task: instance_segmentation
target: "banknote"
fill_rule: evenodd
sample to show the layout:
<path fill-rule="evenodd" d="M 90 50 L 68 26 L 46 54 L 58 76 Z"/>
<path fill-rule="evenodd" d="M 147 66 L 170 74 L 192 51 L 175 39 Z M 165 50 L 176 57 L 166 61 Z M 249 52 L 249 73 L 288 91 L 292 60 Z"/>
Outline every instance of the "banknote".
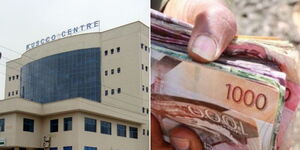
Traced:
<path fill-rule="evenodd" d="M 276 127 L 283 103 L 283 95 L 286 89 L 278 82 L 285 79 L 281 78 L 277 80 L 267 76 L 256 74 L 230 66 L 226 66 L 221 64 L 213 63 L 206 65 L 199 64 L 191 61 L 183 61 L 173 56 L 173 57 L 161 52 L 159 52 L 152 46 L 152 95 L 157 94 L 168 96 L 173 96 L 180 97 L 183 99 L 193 99 L 191 100 L 218 106 L 227 109 L 227 114 L 235 112 L 240 112 L 235 114 L 234 117 L 238 118 L 244 115 L 251 116 L 256 122 L 257 129 L 256 132 L 259 132 L 259 137 L 256 137 L 260 140 L 260 144 L 249 144 L 254 145 L 259 149 L 268 149 L 272 144 L 271 143 L 275 137 L 277 128 Z M 157 108 L 155 104 L 151 103 L 153 114 Z M 183 124 L 189 125 L 187 120 L 181 120 Z M 283 75 L 277 75 L 280 77 L 286 77 Z M 204 145 L 214 146 L 207 143 Z M 183 53 L 180 57 L 184 57 Z"/>
<path fill-rule="evenodd" d="M 152 66 L 151 84 L 152 88 L 152 112 L 159 120 L 167 141 L 169 128 L 180 124 L 184 124 L 190 127 L 197 132 L 200 138 L 205 144 L 205 149 L 218 149 L 220 142 L 228 146 L 223 145 L 223 149 L 247 149 L 252 150 L 287 149 L 288 145 L 286 141 L 291 122 L 295 113 L 299 100 L 299 54 L 289 42 L 270 37 L 260 37 L 242 36 L 236 37 L 217 61 L 206 64 L 200 64 L 192 60 L 187 54 L 187 45 L 191 33 L 192 25 L 184 23 L 155 11 L 151 11 L 151 40 L 152 54 L 151 58 Z M 220 129 L 205 123 L 205 119 L 194 116 L 192 111 L 188 111 L 183 107 L 190 108 L 198 108 L 201 110 L 211 109 L 221 116 L 225 113 L 242 124 L 246 122 L 253 126 L 243 126 L 244 131 L 252 131 L 256 136 L 249 137 L 245 136 L 241 137 L 237 136 L 228 131 L 229 137 L 222 134 Z M 205 140 L 207 136 L 213 138 L 222 137 L 220 141 L 215 143 L 206 141 L 215 141 L 213 140 Z M 203 128 L 207 129 L 212 132 L 204 132 Z M 222 108 L 216 110 L 212 108 Z"/>
<path fill-rule="evenodd" d="M 167 133 L 173 128 L 171 127 L 180 123 L 184 122 L 184 124 L 194 128 L 196 133 L 200 136 L 201 141 L 203 144 L 203 149 L 216 149 L 220 150 L 226 147 L 232 149 L 237 149 L 241 150 L 254 149 L 260 144 L 258 137 L 258 130 L 256 124 L 254 120 L 245 116 L 239 115 L 239 113 L 231 111 L 221 106 L 195 100 L 191 100 L 186 98 L 171 96 L 152 94 L 152 102 L 153 108 L 152 110 L 161 121 L 161 125 Z M 239 116 L 239 118 L 233 117 L 235 116 Z"/>

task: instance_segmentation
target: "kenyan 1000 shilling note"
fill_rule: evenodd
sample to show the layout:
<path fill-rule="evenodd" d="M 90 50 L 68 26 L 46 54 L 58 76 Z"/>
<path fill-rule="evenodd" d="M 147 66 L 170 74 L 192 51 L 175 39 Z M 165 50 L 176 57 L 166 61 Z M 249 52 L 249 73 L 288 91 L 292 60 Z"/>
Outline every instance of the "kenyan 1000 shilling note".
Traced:
<path fill-rule="evenodd" d="M 152 64 L 151 83 L 152 92 L 151 97 L 151 107 L 153 115 L 157 118 L 163 131 L 165 140 L 168 141 L 169 137 L 169 132 L 178 125 L 184 125 L 196 132 L 203 145 L 205 150 L 262 150 L 283 149 L 281 145 L 284 145 L 285 134 L 294 115 L 299 101 L 299 91 L 298 52 L 294 50 L 293 46 L 287 42 L 275 39 L 262 37 L 239 37 L 230 44 L 226 51 L 217 61 L 206 64 L 201 64 L 194 61 L 187 55 L 186 49 L 188 40 L 191 33 L 191 25 L 184 23 L 163 15 L 158 12 L 152 11 L 151 17 L 151 37 L 152 41 L 151 45 L 152 51 L 151 62 Z"/>

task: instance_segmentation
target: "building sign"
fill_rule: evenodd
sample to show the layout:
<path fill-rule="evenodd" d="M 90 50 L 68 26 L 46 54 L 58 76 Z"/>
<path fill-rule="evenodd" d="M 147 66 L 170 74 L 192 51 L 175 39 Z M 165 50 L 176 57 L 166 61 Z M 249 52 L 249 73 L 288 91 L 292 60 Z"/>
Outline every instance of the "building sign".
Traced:
<path fill-rule="evenodd" d="M 4 138 L 0 138 L 0 146 L 5 146 L 5 139 Z"/>
<path fill-rule="evenodd" d="M 42 45 L 55 40 L 66 37 L 74 35 L 81 32 L 89 30 L 94 28 L 99 27 L 100 23 L 99 19 L 98 21 L 96 21 L 89 23 L 74 27 L 75 28 L 70 28 L 61 32 L 57 34 L 54 34 L 50 36 L 44 38 L 32 43 L 26 45 L 26 50 L 28 50 Z"/>

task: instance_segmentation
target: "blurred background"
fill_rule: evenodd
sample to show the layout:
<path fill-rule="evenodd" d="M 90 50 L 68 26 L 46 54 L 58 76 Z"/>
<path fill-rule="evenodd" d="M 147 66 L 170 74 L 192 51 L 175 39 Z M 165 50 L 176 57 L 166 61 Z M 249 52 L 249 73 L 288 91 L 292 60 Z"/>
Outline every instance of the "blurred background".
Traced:
<path fill-rule="evenodd" d="M 300 1 L 298 0 L 230 0 L 231 6 L 232 4 L 232 9 L 237 19 L 239 35 L 246 35 L 269 36 L 274 36 L 279 37 L 282 39 L 288 40 L 294 44 L 300 50 Z"/>
<path fill-rule="evenodd" d="M 231 4 L 232 9 L 237 19 L 238 27 L 238 34 L 241 35 L 271 36 L 275 36 L 280 38 L 292 42 L 299 51 L 300 49 L 300 0 L 229 0 Z M 287 142 L 292 142 L 293 148 L 292 146 L 291 150 L 300 150 L 300 109 L 298 106 L 298 111 L 296 117 L 295 123 L 292 125 L 294 126 L 288 135 L 289 137 Z"/>

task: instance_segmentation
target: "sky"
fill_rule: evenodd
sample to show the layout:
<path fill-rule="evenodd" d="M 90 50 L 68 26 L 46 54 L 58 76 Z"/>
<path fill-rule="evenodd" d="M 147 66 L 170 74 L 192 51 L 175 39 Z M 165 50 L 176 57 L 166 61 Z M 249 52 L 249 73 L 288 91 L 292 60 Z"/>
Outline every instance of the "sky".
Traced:
<path fill-rule="evenodd" d="M 116 27 L 136 21 L 140 21 L 149 26 L 150 22 L 149 14 L 150 2 L 149 0 L 25 0 L 0 0 L 0 52 L 2 53 L 2 57 L 0 60 L 0 100 L 4 98 L 5 74 L 5 65 L 8 60 L 19 58 L 26 49 L 26 45 L 51 35 L 59 33 L 69 28 L 79 26 L 93 21 L 100 20 L 100 27 L 100 31 L 104 31 Z M 97 32 L 99 29 L 93 29 L 89 32 Z"/>

